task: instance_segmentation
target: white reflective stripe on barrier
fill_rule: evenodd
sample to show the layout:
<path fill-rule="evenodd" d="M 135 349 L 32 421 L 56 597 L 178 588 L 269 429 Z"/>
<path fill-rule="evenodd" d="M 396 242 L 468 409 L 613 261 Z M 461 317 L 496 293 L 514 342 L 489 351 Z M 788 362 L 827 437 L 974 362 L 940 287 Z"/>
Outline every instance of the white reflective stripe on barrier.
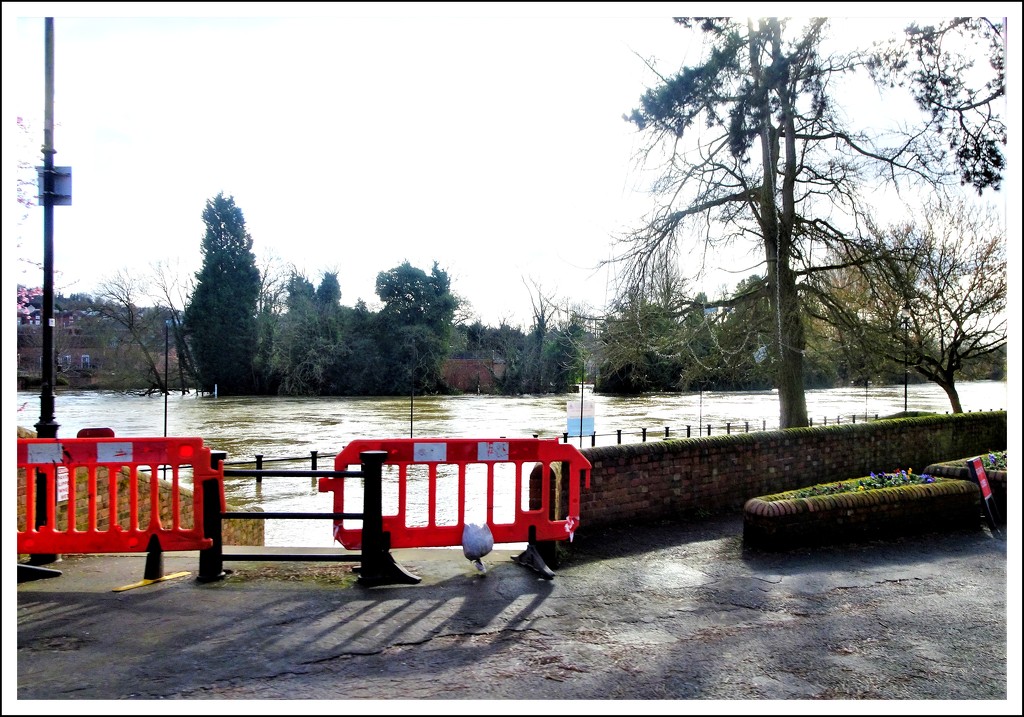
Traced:
<path fill-rule="evenodd" d="M 479 442 L 477 454 L 479 461 L 501 461 L 508 460 L 509 456 L 509 444 L 506 440 L 496 442 Z"/>
<path fill-rule="evenodd" d="M 28 462 L 32 464 L 61 463 L 63 459 L 63 446 L 59 443 L 35 443 L 27 445 L 27 452 Z"/>
<path fill-rule="evenodd" d="M 120 462 L 133 462 L 134 446 L 132 442 L 116 442 L 114 443 L 100 443 L 96 445 L 97 455 L 97 462 L 101 463 Z"/>
<path fill-rule="evenodd" d="M 447 445 L 444 443 L 415 443 L 413 453 L 414 462 L 442 462 L 446 460 L 447 452 Z"/>

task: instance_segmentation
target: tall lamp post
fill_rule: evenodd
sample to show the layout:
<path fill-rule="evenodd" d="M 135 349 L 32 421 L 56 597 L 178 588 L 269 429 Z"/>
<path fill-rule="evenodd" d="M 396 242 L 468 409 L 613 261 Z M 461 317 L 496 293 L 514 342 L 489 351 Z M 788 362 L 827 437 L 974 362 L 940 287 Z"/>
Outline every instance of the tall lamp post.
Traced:
<path fill-rule="evenodd" d="M 903 330 L 904 346 L 904 414 L 908 411 L 907 389 L 908 385 L 908 331 L 910 316 L 909 304 L 905 303 L 901 311 L 901 321 Z"/>
<path fill-rule="evenodd" d="M 47 17 L 44 22 L 45 66 L 44 89 L 45 94 L 44 119 L 43 166 L 40 171 L 41 181 L 41 197 L 44 213 L 43 220 L 44 242 L 42 328 L 42 377 L 40 400 L 40 418 L 35 427 L 38 438 L 56 438 L 60 426 L 55 419 L 55 403 L 53 391 L 54 379 L 54 358 L 53 335 L 54 330 L 53 245 L 53 208 L 55 204 L 55 171 L 53 161 L 54 150 L 53 145 L 54 45 L 53 17 Z"/>

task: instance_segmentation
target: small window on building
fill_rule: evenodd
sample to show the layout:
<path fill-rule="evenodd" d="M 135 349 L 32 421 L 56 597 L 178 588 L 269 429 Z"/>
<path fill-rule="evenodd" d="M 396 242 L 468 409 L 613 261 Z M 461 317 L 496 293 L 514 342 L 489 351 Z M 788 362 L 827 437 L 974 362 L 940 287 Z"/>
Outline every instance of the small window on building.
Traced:
<path fill-rule="evenodd" d="M 81 357 L 81 366 L 84 370 L 90 368 L 91 364 L 90 360 L 90 356 L 84 353 Z"/>

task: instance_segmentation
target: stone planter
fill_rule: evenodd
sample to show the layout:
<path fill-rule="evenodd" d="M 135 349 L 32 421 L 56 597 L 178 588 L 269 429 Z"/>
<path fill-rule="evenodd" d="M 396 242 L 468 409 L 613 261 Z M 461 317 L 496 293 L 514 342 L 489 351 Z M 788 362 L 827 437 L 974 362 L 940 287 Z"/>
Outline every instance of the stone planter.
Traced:
<path fill-rule="evenodd" d="M 986 468 L 986 476 L 992 490 L 992 499 L 999 513 L 999 520 L 1005 524 L 1008 516 L 1007 487 L 1007 471 L 990 470 Z M 952 478 L 968 481 L 973 483 L 973 479 L 968 468 L 964 466 L 964 460 L 954 463 L 933 464 L 927 467 L 924 472 L 937 477 Z"/>
<path fill-rule="evenodd" d="M 744 542 L 747 546 L 765 549 L 784 549 L 806 545 L 821 545 L 958 529 L 978 529 L 981 525 L 980 493 L 976 484 L 969 481 L 939 478 L 932 483 L 799 498 L 795 491 L 752 498 L 744 506 Z"/>

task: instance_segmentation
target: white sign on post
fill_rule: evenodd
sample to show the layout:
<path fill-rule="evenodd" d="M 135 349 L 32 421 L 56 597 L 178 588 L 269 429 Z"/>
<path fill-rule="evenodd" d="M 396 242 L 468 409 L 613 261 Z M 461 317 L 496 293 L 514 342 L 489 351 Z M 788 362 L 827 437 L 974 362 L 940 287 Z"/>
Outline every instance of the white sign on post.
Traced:
<path fill-rule="evenodd" d="M 589 436 L 593 434 L 595 430 L 594 405 L 593 401 L 583 400 L 581 406 L 581 400 L 573 400 L 567 402 L 567 434 L 570 436 Z"/>

